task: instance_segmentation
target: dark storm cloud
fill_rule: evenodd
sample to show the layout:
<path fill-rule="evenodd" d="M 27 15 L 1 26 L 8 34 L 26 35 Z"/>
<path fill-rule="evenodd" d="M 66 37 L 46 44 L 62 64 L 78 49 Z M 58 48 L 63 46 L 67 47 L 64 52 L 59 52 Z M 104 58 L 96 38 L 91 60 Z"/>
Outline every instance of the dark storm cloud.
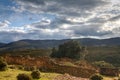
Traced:
<path fill-rule="evenodd" d="M 99 18 L 101 17 L 97 18 L 99 17 L 95 17 L 90 19 L 85 23 L 92 23 L 92 24 L 96 23 L 101 25 L 102 24 L 107 22 L 108 21 L 104 18 Z"/>
<path fill-rule="evenodd" d="M 108 31 L 100 32 L 99 34 L 98 30 L 99 32 L 99 25 L 91 25 L 87 26 L 82 26 L 84 27 L 78 30 L 74 30 L 74 36 L 92 36 L 90 35 L 95 36 L 103 36 L 108 34 L 112 32 Z"/>
<path fill-rule="evenodd" d="M 62 6 L 66 6 L 67 8 L 71 7 L 78 8 L 84 8 L 88 9 L 93 8 L 100 5 L 105 5 L 103 4 L 107 3 L 101 0 L 58 0 L 59 4 L 60 2 Z"/>
<path fill-rule="evenodd" d="M 53 21 L 51 21 L 47 19 L 45 19 L 35 23 L 32 23 L 30 26 L 40 29 L 56 29 L 60 27 L 64 24 L 74 25 L 75 24 L 80 24 L 82 23 L 73 22 L 61 17 L 62 18 L 57 18 Z"/>
<path fill-rule="evenodd" d="M 102 6 L 108 3 L 109 2 L 106 2 L 102 0 L 17 0 L 15 1 L 19 3 L 18 4 L 25 8 L 27 11 L 37 13 L 41 12 L 54 13 L 60 15 L 66 15 L 66 14 L 71 16 L 74 15 L 80 15 L 81 12 L 85 10 L 85 11 L 88 10 L 92 9 L 99 6 Z"/>
<path fill-rule="evenodd" d="M 29 3 L 34 4 L 39 6 L 42 5 L 46 5 L 48 4 L 44 4 L 48 2 L 49 5 L 50 2 L 54 2 L 58 4 L 59 6 L 60 4 L 62 8 L 63 6 L 69 8 L 69 7 L 80 8 L 84 8 L 82 7 L 88 8 L 92 8 L 96 6 L 99 6 L 100 4 L 100 6 L 105 4 L 108 3 L 102 0 L 14 0 L 16 1 L 20 1 L 24 3 L 26 3 L 26 6 L 28 2 Z M 51 9 L 54 9 L 55 7 L 56 6 L 58 5 L 51 5 L 52 6 L 54 7 Z"/>
<path fill-rule="evenodd" d="M 44 0 L 13 0 L 16 1 L 21 1 L 27 4 L 32 4 L 30 3 L 37 5 L 44 5 L 45 4 Z"/>

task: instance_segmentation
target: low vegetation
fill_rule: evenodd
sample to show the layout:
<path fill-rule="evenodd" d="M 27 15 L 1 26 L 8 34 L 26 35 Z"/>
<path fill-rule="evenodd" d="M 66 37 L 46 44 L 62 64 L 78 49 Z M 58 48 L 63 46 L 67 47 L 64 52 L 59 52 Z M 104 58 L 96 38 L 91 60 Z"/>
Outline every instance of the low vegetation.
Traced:
<path fill-rule="evenodd" d="M 31 75 L 33 79 L 40 79 L 40 71 L 36 70 L 37 71 L 32 71 Z"/>
<path fill-rule="evenodd" d="M 92 76 L 91 76 L 90 80 L 103 80 L 103 77 L 101 75 L 96 74 Z"/>
<path fill-rule="evenodd" d="M 90 80 L 88 78 L 84 78 L 76 77 L 68 75 L 65 74 L 65 75 L 54 73 L 45 73 L 41 72 L 40 74 L 41 76 L 40 77 L 42 78 L 36 80 L 68 80 L 71 78 L 73 80 Z M 31 72 L 32 71 L 26 71 L 15 69 L 8 69 L 8 70 L 0 72 L 0 80 L 17 80 L 17 76 L 20 74 L 24 74 L 30 76 Z M 103 76 L 103 80 L 120 80 L 120 77 L 119 79 L 115 77 L 109 77 Z M 33 79 L 35 80 L 37 79 Z"/>
<path fill-rule="evenodd" d="M 0 59 L 0 71 L 4 71 L 7 70 L 7 64 L 3 58 L 1 56 Z"/>
<path fill-rule="evenodd" d="M 21 73 L 23 74 L 19 74 L 18 73 L 17 80 L 32 80 L 32 77 L 26 74 L 25 74 Z"/>
<path fill-rule="evenodd" d="M 5 71 L 0 72 L 0 80 L 17 80 L 17 77 L 19 74 L 24 74 L 29 76 L 31 75 L 31 71 L 18 70 L 18 69 L 9 69 Z M 40 75 L 41 78 L 40 79 L 37 79 L 37 80 L 53 80 L 56 76 L 61 75 L 56 73 L 43 73 L 42 71 Z M 22 79 L 21 79 L 22 80 Z M 35 80 L 36 80 L 36 79 Z"/>
<path fill-rule="evenodd" d="M 107 63 L 111 64 L 116 67 L 120 67 L 120 60 L 119 62 L 120 58 L 120 46 L 93 46 L 95 47 L 91 46 L 93 47 L 87 47 L 88 51 L 88 53 L 85 58 L 87 61 L 92 62 L 101 61 L 105 61 Z"/>
<path fill-rule="evenodd" d="M 115 67 L 111 64 L 107 62 L 103 61 L 96 61 L 92 63 L 94 64 L 93 65 L 97 66 L 98 67 L 103 67 L 111 68 Z"/>
<path fill-rule="evenodd" d="M 120 60 L 119 62 L 120 56 L 120 46 L 87 46 L 87 52 L 89 53 L 85 54 L 86 56 L 85 55 L 85 60 L 86 60 L 92 63 L 98 61 L 104 61 L 110 64 L 111 64 L 116 67 L 120 67 Z M 52 51 L 59 50 L 56 48 L 51 49 L 53 50 L 49 49 L 28 49 L 24 50 L 26 49 L 20 50 L 9 51 L 1 52 L 0 56 L 1 55 L 5 55 L 6 54 L 7 55 L 8 54 L 16 56 L 20 55 L 25 56 L 29 55 L 32 56 L 36 57 L 41 56 L 50 56 Z M 82 47 L 81 44 L 80 46 Z M 3 52 L 4 54 L 2 54 Z"/>
<path fill-rule="evenodd" d="M 17 80 L 51 80 L 55 79 L 59 80 L 59 78 L 55 78 L 62 74 L 67 73 L 69 73 L 69 75 L 64 76 L 63 74 L 62 77 L 62 78 L 67 76 L 68 78 L 71 77 L 71 79 L 74 80 L 71 76 L 71 75 L 79 77 L 90 78 L 90 80 L 107 80 L 111 79 L 107 77 L 107 78 L 97 74 L 94 73 L 96 73 L 100 71 L 101 70 L 97 68 L 99 67 L 100 68 L 105 67 L 110 68 L 109 72 L 110 70 L 111 72 L 111 68 L 119 67 L 120 65 L 119 66 L 120 60 L 119 62 L 120 56 L 118 48 L 114 47 L 88 47 L 88 51 L 86 48 L 86 47 L 81 46 L 77 41 L 69 41 L 59 45 L 59 47 L 58 48 L 54 48 L 52 49 L 52 53 L 50 56 L 50 49 L 46 52 L 47 51 L 45 50 L 40 50 L 42 54 L 33 54 L 33 53 L 37 51 L 33 50 L 31 51 L 27 50 L 27 53 L 29 54 L 21 53 L 23 54 L 22 56 L 20 55 L 18 56 L 17 54 L 13 56 L 13 55 L 4 56 L 5 60 L 6 58 L 6 61 L 2 58 L 0 58 L 0 80 L 16 80 L 17 77 Z M 48 72 L 57 72 L 54 74 L 52 73 L 41 73 L 42 70 Z M 6 62 L 7 60 L 8 64 L 12 64 L 11 66 L 7 66 L 7 64 Z M 112 52 L 110 49 L 110 48 L 114 48 Z M 93 74 L 95 74 L 96 75 L 90 76 Z M 41 71 L 36 71 L 38 69 Z M 33 58 L 32 54 L 33 55 L 35 56 Z M 92 63 L 93 63 L 93 65 L 89 64 Z M 60 74 L 56 74 L 57 73 L 62 73 Z M 48 57 L 51 56 L 52 58 Z M 45 52 L 47 53 L 43 54 Z M 47 56 L 47 57 L 44 56 L 48 55 Z M 42 57 L 37 57 L 40 56 Z M 93 67 L 96 66 L 98 67 Z M 120 80 L 120 78 L 118 79 L 119 80 Z M 31 64 L 32 62 L 32 66 Z M 115 74 L 114 72 L 113 74 Z M 39 53 L 39 50 L 38 51 Z M 107 51 L 108 50 L 110 51 Z M 119 73 L 118 74 L 119 76 Z"/>
<path fill-rule="evenodd" d="M 58 49 L 54 48 L 53 47 L 51 57 L 64 58 L 64 57 L 78 60 L 83 59 L 84 59 L 85 56 L 87 52 L 86 47 L 79 45 L 81 44 L 77 41 L 72 40 L 67 42 L 66 42 L 60 45 L 59 45 Z"/>

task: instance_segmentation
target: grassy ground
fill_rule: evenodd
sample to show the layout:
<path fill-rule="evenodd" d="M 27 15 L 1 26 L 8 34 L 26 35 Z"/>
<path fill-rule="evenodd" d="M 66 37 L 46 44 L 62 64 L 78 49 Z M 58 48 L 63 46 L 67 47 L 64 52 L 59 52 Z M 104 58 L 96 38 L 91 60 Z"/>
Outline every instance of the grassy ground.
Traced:
<path fill-rule="evenodd" d="M 17 80 L 16 77 L 19 73 L 23 73 L 31 75 L 29 74 L 32 72 L 28 71 L 24 71 L 13 69 L 8 69 L 10 70 L 0 72 L 0 80 Z M 41 79 L 38 80 L 53 80 L 55 76 L 56 77 L 58 75 L 59 75 L 61 74 L 51 73 L 41 73 Z"/>
<path fill-rule="evenodd" d="M 104 77 L 104 80 L 118 80 L 118 78 L 116 77 Z"/>
<path fill-rule="evenodd" d="M 13 69 L 7 69 L 9 70 L 0 72 L 0 80 L 17 80 L 16 76 L 20 73 L 24 73 L 30 75 L 31 72 L 29 71 L 25 71 Z M 54 80 L 55 77 L 61 74 L 51 73 L 41 73 L 41 78 L 38 80 Z M 105 77 L 104 75 L 104 80 L 117 80 L 116 77 Z"/>
<path fill-rule="evenodd" d="M 120 46 L 103 46 L 101 47 L 88 47 L 88 55 L 86 56 L 86 60 L 90 62 L 100 61 L 104 61 L 109 63 L 117 67 L 120 67 L 120 60 L 119 62 L 120 56 Z"/>

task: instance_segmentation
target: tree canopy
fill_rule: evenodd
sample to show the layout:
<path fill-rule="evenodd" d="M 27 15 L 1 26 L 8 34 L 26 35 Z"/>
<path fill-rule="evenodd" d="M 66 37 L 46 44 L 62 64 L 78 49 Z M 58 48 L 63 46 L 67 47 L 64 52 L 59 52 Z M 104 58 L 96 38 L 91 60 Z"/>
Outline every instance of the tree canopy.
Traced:
<path fill-rule="evenodd" d="M 85 56 L 87 52 L 86 47 L 82 46 L 81 47 L 79 42 L 74 40 L 70 40 L 70 41 L 64 43 L 60 45 L 59 45 L 58 49 L 54 48 L 53 47 L 51 57 L 54 57 L 61 58 L 65 57 L 73 59 L 84 59 Z"/>

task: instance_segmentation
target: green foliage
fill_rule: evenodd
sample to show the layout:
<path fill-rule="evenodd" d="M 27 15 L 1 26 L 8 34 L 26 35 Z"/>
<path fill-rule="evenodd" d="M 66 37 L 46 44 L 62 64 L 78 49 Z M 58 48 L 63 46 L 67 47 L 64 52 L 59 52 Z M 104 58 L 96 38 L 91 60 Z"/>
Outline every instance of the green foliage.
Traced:
<path fill-rule="evenodd" d="M 99 67 L 108 67 L 110 68 L 115 67 L 113 65 L 107 62 L 103 61 L 97 61 L 92 64 Z"/>
<path fill-rule="evenodd" d="M 20 49 L 22 50 L 18 50 L 8 51 L 4 51 L 4 53 L 0 54 L 1 55 L 8 55 L 8 53 L 11 55 L 16 56 L 21 55 L 19 56 L 23 55 L 21 56 L 27 56 L 28 55 L 36 57 L 41 56 L 49 56 L 51 52 L 51 50 L 49 49 Z"/>
<path fill-rule="evenodd" d="M 1 56 L 0 58 L 0 71 L 4 71 L 7 70 L 7 64 Z"/>
<path fill-rule="evenodd" d="M 63 61 L 65 62 L 60 62 L 60 65 L 67 66 L 76 67 L 78 66 L 71 62 Z"/>
<path fill-rule="evenodd" d="M 32 80 L 31 76 L 30 76 L 26 74 L 18 74 L 17 79 L 18 80 Z"/>
<path fill-rule="evenodd" d="M 17 65 L 17 68 L 20 70 L 24 70 L 24 67 L 21 65 Z"/>
<path fill-rule="evenodd" d="M 53 47 L 52 50 L 52 52 L 50 56 L 53 57 L 60 57 L 58 56 L 57 55 L 57 51 L 55 47 Z"/>
<path fill-rule="evenodd" d="M 55 57 L 59 58 L 66 57 L 73 59 L 84 59 L 84 58 L 86 54 L 85 55 L 86 51 L 86 48 L 85 47 L 81 47 L 79 42 L 77 41 L 72 40 L 67 42 L 66 42 L 63 44 L 59 45 L 58 49 L 57 51 L 54 47 L 52 50 L 52 52 L 51 57 Z"/>
<path fill-rule="evenodd" d="M 36 70 L 38 71 L 33 71 L 31 74 L 31 75 L 33 79 L 39 79 L 40 77 L 40 71 Z"/>
<path fill-rule="evenodd" d="M 96 75 L 91 76 L 90 79 L 91 80 L 103 80 L 103 77 L 100 75 L 94 74 Z"/>
<path fill-rule="evenodd" d="M 119 62 L 120 58 L 120 46 L 93 46 L 95 47 L 91 46 L 93 47 L 89 46 L 91 47 L 87 47 L 89 53 L 86 55 L 85 59 L 90 62 L 100 61 L 104 61 L 111 64 L 116 67 L 120 67 L 120 60 Z"/>

